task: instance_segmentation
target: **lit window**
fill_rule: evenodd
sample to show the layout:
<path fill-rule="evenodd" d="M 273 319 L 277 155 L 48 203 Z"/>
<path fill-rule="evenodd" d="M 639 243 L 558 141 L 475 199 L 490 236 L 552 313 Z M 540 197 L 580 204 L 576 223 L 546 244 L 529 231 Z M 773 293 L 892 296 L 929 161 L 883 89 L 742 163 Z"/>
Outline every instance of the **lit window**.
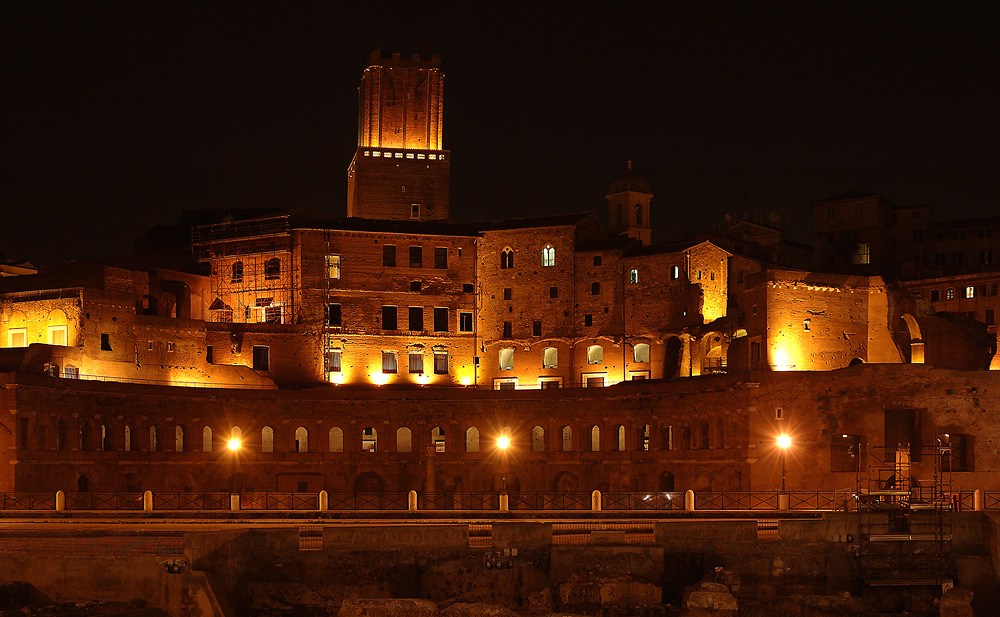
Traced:
<path fill-rule="evenodd" d="M 639 282 L 639 275 L 637 269 L 630 269 L 629 280 L 630 284 L 635 284 Z"/>
<path fill-rule="evenodd" d="M 558 367 L 558 350 L 554 347 L 549 347 L 544 349 L 543 354 L 543 368 L 548 369 L 553 369 Z"/>
<path fill-rule="evenodd" d="M 945 290 L 945 300 L 953 300 L 955 296 L 955 289 L 953 288 L 949 288 Z"/>
<path fill-rule="evenodd" d="M 975 297 L 975 286 L 966 286 L 964 292 L 964 296 L 967 300 Z"/>
<path fill-rule="evenodd" d="M 252 351 L 252 355 L 253 369 L 259 371 L 269 371 L 269 346 L 253 346 Z"/>
<path fill-rule="evenodd" d="M 633 346 L 634 354 L 634 361 L 637 363 L 649 363 L 649 356 L 650 348 L 648 344 L 640 343 Z"/>
<path fill-rule="evenodd" d="M 555 266 L 555 248 L 550 245 L 546 245 L 543 249 L 542 254 L 542 266 L 546 267 Z"/>
<path fill-rule="evenodd" d="M 603 362 L 603 347 L 600 345 L 593 345 L 588 348 L 588 364 L 594 365 L 599 364 Z"/>
<path fill-rule="evenodd" d="M 8 330 L 8 347 L 27 347 L 27 332 L 26 328 L 12 328 Z"/>
<path fill-rule="evenodd" d="M 412 374 L 423 374 L 423 354 L 418 352 L 410 352 L 408 356 L 408 371 Z"/>
<path fill-rule="evenodd" d="M 393 374 L 397 373 L 397 362 L 396 353 L 393 351 L 382 351 L 382 373 L 389 374 Z"/>
<path fill-rule="evenodd" d="M 677 280 L 679 277 L 679 266 L 676 266 L 676 265 L 671 267 L 671 274 L 670 276 L 671 280 Z"/>
<path fill-rule="evenodd" d="M 859 243 L 851 257 L 851 261 L 852 265 L 861 265 L 870 264 L 870 245 L 867 243 Z"/>
<path fill-rule="evenodd" d="M 499 353 L 500 370 L 512 370 L 513 368 L 514 349 L 501 349 Z"/>
<path fill-rule="evenodd" d="M 327 255 L 326 262 L 329 279 L 341 279 L 341 255 Z"/>
<path fill-rule="evenodd" d="M 449 374 L 449 359 L 447 350 L 434 350 L 433 358 L 434 360 L 434 374 Z"/>
<path fill-rule="evenodd" d="M 64 325 L 59 326 L 49 326 L 48 330 L 49 340 L 49 344 L 60 346 L 68 346 L 68 326 Z"/>
<path fill-rule="evenodd" d="M 328 350 L 326 354 L 327 372 L 336 372 L 338 373 L 342 371 L 342 350 Z"/>
<path fill-rule="evenodd" d="M 473 332 L 473 314 L 470 312 L 459 312 L 459 328 L 460 332 Z"/>

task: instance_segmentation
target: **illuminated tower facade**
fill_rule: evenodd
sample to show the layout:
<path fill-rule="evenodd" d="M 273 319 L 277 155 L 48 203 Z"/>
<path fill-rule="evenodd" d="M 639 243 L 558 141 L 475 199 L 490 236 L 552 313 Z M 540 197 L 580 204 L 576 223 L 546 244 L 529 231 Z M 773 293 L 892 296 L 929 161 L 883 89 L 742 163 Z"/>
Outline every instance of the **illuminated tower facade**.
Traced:
<path fill-rule="evenodd" d="M 628 161 L 627 168 L 625 175 L 613 182 L 606 197 L 609 204 L 609 231 L 613 234 L 624 234 L 639 241 L 644 245 L 649 245 L 651 240 L 650 203 L 653 196 L 646 182 L 633 173 L 631 161 Z"/>
<path fill-rule="evenodd" d="M 359 90 L 358 148 L 348 170 L 348 216 L 383 219 L 441 220 L 449 218 L 450 153 L 442 147 L 443 116 L 443 77 L 438 56 L 421 53 L 404 60 L 398 52 L 386 57 L 378 50 L 371 54 Z"/>

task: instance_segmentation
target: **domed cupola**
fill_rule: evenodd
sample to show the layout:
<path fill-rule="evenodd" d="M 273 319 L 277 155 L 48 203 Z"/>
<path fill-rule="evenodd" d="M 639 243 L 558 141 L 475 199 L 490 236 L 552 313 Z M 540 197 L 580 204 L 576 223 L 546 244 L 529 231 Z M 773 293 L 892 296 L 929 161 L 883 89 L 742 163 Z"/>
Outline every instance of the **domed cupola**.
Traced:
<path fill-rule="evenodd" d="M 630 237 L 638 239 L 644 246 L 650 244 L 651 233 L 650 216 L 650 203 L 652 196 L 647 183 L 641 178 L 634 174 L 631 161 L 628 161 L 627 168 L 624 175 L 612 183 L 607 195 L 609 210 L 609 229 L 612 234 L 626 234 Z"/>

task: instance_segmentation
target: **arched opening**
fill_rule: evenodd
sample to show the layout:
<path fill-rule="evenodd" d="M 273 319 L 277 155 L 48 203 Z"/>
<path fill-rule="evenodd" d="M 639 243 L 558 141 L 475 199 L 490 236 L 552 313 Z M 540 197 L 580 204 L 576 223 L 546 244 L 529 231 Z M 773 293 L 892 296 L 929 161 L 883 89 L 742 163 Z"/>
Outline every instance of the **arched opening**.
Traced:
<path fill-rule="evenodd" d="M 329 443 L 329 452 L 344 452 L 344 437 L 343 430 L 338 427 L 332 427 L 329 431 L 328 437 Z"/>
<path fill-rule="evenodd" d="M 398 427 L 396 433 L 396 451 L 402 453 L 407 453 L 412 451 L 412 433 L 410 428 L 406 427 Z"/>
<path fill-rule="evenodd" d="M 242 282 L 244 277 L 244 265 L 242 261 L 237 261 L 232 264 L 231 269 L 231 283 L 237 283 Z"/>
<path fill-rule="evenodd" d="M 308 430 L 304 427 L 301 426 L 296 429 L 294 434 L 295 442 L 296 452 L 304 453 L 309 451 L 309 445 Z"/>
<path fill-rule="evenodd" d="M 563 426 L 560 431 L 561 441 L 561 451 L 572 451 L 572 431 L 571 427 L 567 426 Z"/>
<path fill-rule="evenodd" d="M 261 436 L 262 440 L 262 452 L 270 453 L 274 452 L 274 431 L 269 425 L 262 428 Z"/>
<path fill-rule="evenodd" d="M 63 419 L 58 419 L 57 424 L 56 436 L 57 442 L 57 450 L 67 450 L 67 434 L 65 422 Z"/>
<path fill-rule="evenodd" d="M 432 429 L 431 434 L 431 442 L 436 452 L 445 452 L 446 450 L 445 432 L 441 427 L 437 426 Z"/>
<path fill-rule="evenodd" d="M 81 451 L 89 451 L 91 448 L 91 426 L 86 422 L 79 425 L 78 430 L 78 446 Z"/>
<path fill-rule="evenodd" d="M 202 436 L 203 440 L 202 449 L 203 452 L 212 452 L 213 446 L 213 434 L 212 430 L 210 426 L 203 427 Z"/>
<path fill-rule="evenodd" d="M 587 358 L 587 362 L 592 365 L 601 364 L 603 361 L 603 347 L 600 345 L 592 345 L 588 347 Z"/>
<path fill-rule="evenodd" d="M 469 427 L 466 432 L 466 452 L 478 452 L 480 449 L 480 433 L 476 427 Z"/>
<path fill-rule="evenodd" d="M 532 440 L 532 451 L 540 452 L 545 450 L 544 435 L 544 429 L 540 426 L 536 426 L 532 428 L 531 434 Z"/>
<path fill-rule="evenodd" d="M 650 360 L 649 354 L 650 350 L 650 346 L 645 343 L 638 343 L 633 346 L 633 358 L 635 363 L 648 363 Z"/>
<path fill-rule="evenodd" d="M 279 278 L 281 273 L 281 263 L 279 258 L 275 257 L 266 260 L 264 264 L 264 278 L 268 280 Z"/>
<path fill-rule="evenodd" d="M 850 361 L 849 366 L 856 366 L 860 365 L 865 363 L 862 359 L 855 357 Z"/>
<path fill-rule="evenodd" d="M 123 478 L 125 488 L 124 492 L 131 493 L 136 493 L 141 492 L 140 485 L 140 477 L 135 473 L 124 473 Z"/>
<path fill-rule="evenodd" d="M 184 428 L 180 425 L 175 425 L 175 446 L 174 448 L 175 452 L 185 452 L 184 433 Z"/>
<path fill-rule="evenodd" d="M 506 247 L 501 253 L 501 261 L 500 265 L 501 269 L 506 269 L 513 268 L 513 257 L 514 255 L 512 249 Z"/>
<path fill-rule="evenodd" d="M 131 430 L 129 425 L 124 425 L 124 451 L 127 452 L 131 451 Z"/>
<path fill-rule="evenodd" d="M 702 375 L 717 374 L 721 374 L 726 372 L 727 364 L 721 335 L 716 333 L 712 333 L 704 338 L 704 358 L 702 364 Z"/>
<path fill-rule="evenodd" d="M 548 347 L 543 350 L 543 369 L 553 369 L 558 367 L 558 349 L 554 347 Z"/>
<path fill-rule="evenodd" d="M 618 425 L 616 430 L 617 436 L 617 451 L 626 451 L 626 430 L 624 425 Z"/>
<path fill-rule="evenodd" d="M 897 323 L 897 343 L 903 359 L 904 363 L 923 364 L 925 361 L 925 355 L 924 342 L 918 322 L 913 315 L 908 313 L 902 315 Z"/>
<path fill-rule="evenodd" d="M 665 471 L 660 474 L 658 481 L 658 488 L 659 492 L 675 492 L 675 483 L 674 476 L 670 471 Z"/>
<path fill-rule="evenodd" d="M 697 448 L 702 449 L 709 449 L 710 445 L 709 426 L 709 422 L 705 420 L 700 420 L 698 426 Z"/>
<path fill-rule="evenodd" d="M 665 341 L 664 350 L 664 359 L 663 378 L 667 379 L 671 379 L 677 376 L 680 368 L 681 352 L 681 340 L 677 337 L 670 337 Z"/>
<path fill-rule="evenodd" d="M 77 481 L 77 492 L 90 492 L 90 482 L 86 475 L 80 475 Z"/>
<path fill-rule="evenodd" d="M 107 451 L 109 446 L 108 441 L 108 431 L 106 425 L 102 424 L 100 427 L 100 451 Z"/>
<path fill-rule="evenodd" d="M 149 428 L 149 451 L 154 452 L 158 451 L 158 440 L 157 429 L 155 425 L 151 425 Z"/>
<path fill-rule="evenodd" d="M 557 474 L 554 478 L 552 484 L 552 491 L 558 493 L 570 493 L 579 492 L 579 479 L 571 472 L 564 471 Z"/>
<path fill-rule="evenodd" d="M 365 427 L 362 432 L 362 452 L 371 453 L 375 453 L 377 450 L 377 430 L 373 427 Z"/>
<path fill-rule="evenodd" d="M 720 449 L 725 447 L 725 441 L 724 420 L 720 418 L 716 420 L 716 432 L 715 447 Z"/>
<path fill-rule="evenodd" d="M 385 489 L 385 481 L 380 475 L 374 472 L 365 472 L 357 476 L 353 484 L 353 493 L 382 493 Z"/>
<path fill-rule="evenodd" d="M 600 451 L 600 431 L 599 426 L 595 425 L 590 428 L 590 450 L 595 452 Z"/>

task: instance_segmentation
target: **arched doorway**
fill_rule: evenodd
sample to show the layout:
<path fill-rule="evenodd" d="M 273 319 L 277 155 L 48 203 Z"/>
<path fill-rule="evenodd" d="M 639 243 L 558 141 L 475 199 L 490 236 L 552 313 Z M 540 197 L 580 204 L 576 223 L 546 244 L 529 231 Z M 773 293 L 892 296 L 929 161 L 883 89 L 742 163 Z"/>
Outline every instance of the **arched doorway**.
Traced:
<path fill-rule="evenodd" d="M 671 379 L 677 376 L 680 367 L 682 344 L 680 338 L 673 336 L 665 340 L 664 350 L 663 379 Z"/>
<path fill-rule="evenodd" d="M 660 474 L 658 481 L 658 488 L 659 492 L 675 492 L 675 480 L 672 472 L 666 471 Z"/>
<path fill-rule="evenodd" d="M 898 321 L 896 330 L 898 346 L 904 363 L 923 364 L 925 359 L 924 343 L 918 322 L 913 315 L 907 313 L 902 315 Z"/>

